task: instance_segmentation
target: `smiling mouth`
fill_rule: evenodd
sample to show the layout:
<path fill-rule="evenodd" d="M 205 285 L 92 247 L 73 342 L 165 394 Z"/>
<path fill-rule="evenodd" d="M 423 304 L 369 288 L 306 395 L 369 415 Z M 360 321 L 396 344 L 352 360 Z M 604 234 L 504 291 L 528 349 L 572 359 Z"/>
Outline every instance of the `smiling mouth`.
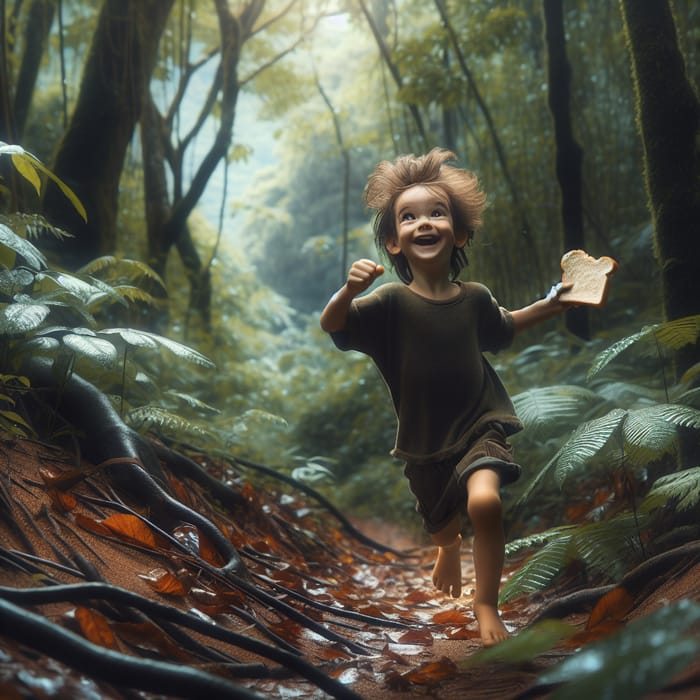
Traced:
<path fill-rule="evenodd" d="M 423 246 L 429 246 L 434 244 L 438 242 L 439 237 L 435 235 L 425 235 L 416 238 L 414 242 L 418 245 Z"/>

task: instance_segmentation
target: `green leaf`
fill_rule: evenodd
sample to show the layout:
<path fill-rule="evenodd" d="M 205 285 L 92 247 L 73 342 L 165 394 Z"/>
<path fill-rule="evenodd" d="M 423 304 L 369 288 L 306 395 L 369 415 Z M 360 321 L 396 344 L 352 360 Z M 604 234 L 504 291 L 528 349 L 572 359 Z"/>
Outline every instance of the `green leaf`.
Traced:
<path fill-rule="evenodd" d="M 499 605 L 505 603 L 512 599 L 524 594 L 530 594 L 547 588 L 568 564 L 575 559 L 575 552 L 572 546 L 572 535 L 568 533 L 562 533 L 559 537 L 549 542 L 537 552 L 517 571 L 509 578 L 502 588 L 499 600 Z"/>
<path fill-rule="evenodd" d="M 601 642 L 592 644 L 539 677 L 538 682 L 542 684 L 565 684 L 550 696 L 553 700 L 588 700 L 592 699 L 631 700 L 644 697 L 663 687 L 673 676 L 683 670 L 700 652 L 700 639 L 681 636 L 694 624 L 700 620 L 700 605 L 690 600 L 681 600 L 627 625 L 623 631 Z"/>
<path fill-rule="evenodd" d="M 528 430 L 538 434 L 549 428 L 563 426 L 572 428 L 580 423 L 582 416 L 595 404 L 600 402 L 600 397 L 591 390 L 573 385 L 555 385 L 546 387 L 534 388 L 516 395 L 512 399 L 518 416 Z"/>
<path fill-rule="evenodd" d="M 63 337 L 63 344 L 79 356 L 87 359 L 105 369 L 110 369 L 114 367 L 118 359 L 118 354 L 116 349 L 113 344 L 102 338 L 76 334 L 68 334 Z"/>
<path fill-rule="evenodd" d="M 570 437 L 566 444 L 561 448 L 556 465 L 555 474 L 558 482 L 561 487 L 569 476 L 580 471 L 586 467 L 595 459 L 600 459 L 613 436 L 620 428 L 627 415 L 627 411 L 620 409 L 615 409 L 603 417 L 587 422 L 578 427 Z M 622 454 L 614 454 L 613 460 L 622 460 Z"/>
<path fill-rule="evenodd" d="M 29 182 L 34 188 L 37 194 L 40 195 L 41 191 L 41 182 L 36 169 L 34 168 L 32 163 L 25 153 L 15 153 L 11 155 L 11 160 L 17 172 Z"/>
<path fill-rule="evenodd" d="M 639 531 L 647 522 L 647 516 L 624 513 L 609 520 L 591 523 L 580 527 L 573 531 L 573 546 L 576 556 L 585 563 L 588 570 L 593 570 L 611 581 L 624 575 L 631 558 L 636 560 L 639 549 Z"/>
<path fill-rule="evenodd" d="M 0 310 L 0 335 L 7 336 L 15 336 L 25 334 L 37 329 L 44 322 L 50 311 L 49 307 L 43 304 L 27 303 L 11 303 Z"/>
<path fill-rule="evenodd" d="M 0 223 L 0 245 L 4 246 L 22 257 L 28 266 L 36 270 L 41 270 L 47 268 L 47 262 L 45 256 L 33 245 L 16 234 L 5 225 Z M 14 265 L 8 265 L 9 268 Z"/>
<path fill-rule="evenodd" d="M 699 505 L 700 501 L 700 467 L 695 467 L 664 476 L 656 480 L 639 507 L 642 512 L 649 512 L 665 505 L 670 500 L 675 501 L 675 511 L 687 511 Z"/>
<path fill-rule="evenodd" d="M 130 329 L 111 328 L 101 330 L 99 335 L 117 335 L 126 343 L 135 347 L 139 347 L 154 348 L 159 346 L 167 349 L 179 358 L 206 368 L 214 368 L 215 366 L 213 362 L 197 351 L 187 346 L 160 335 L 138 330 Z"/>
<path fill-rule="evenodd" d="M 557 620 L 544 620 L 493 647 L 481 650 L 457 663 L 460 670 L 466 670 L 478 665 L 494 663 L 520 664 L 531 661 L 541 654 L 551 649 L 559 643 L 571 637 L 576 633 L 576 629 L 573 625 Z"/>
<path fill-rule="evenodd" d="M 651 325 L 632 335 L 621 339 L 600 353 L 594 360 L 588 373 L 588 379 L 592 378 L 627 349 L 641 343 L 646 345 L 643 351 L 647 354 L 657 351 L 656 343 L 671 350 L 677 350 L 689 344 L 695 343 L 700 335 L 700 315 L 695 315 L 660 324 Z"/>
<path fill-rule="evenodd" d="M 45 166 L 34 156 L 28 153 L 27 154 L 31 159 L 32 165 L 48 177 L 60 188 L 63 193 L 69 200 L 73 206 L 86 223 L 87 221 L 87 214 L 83 205 L 77 196 L 70 187 L 64 183 L 61 179 Z"/>

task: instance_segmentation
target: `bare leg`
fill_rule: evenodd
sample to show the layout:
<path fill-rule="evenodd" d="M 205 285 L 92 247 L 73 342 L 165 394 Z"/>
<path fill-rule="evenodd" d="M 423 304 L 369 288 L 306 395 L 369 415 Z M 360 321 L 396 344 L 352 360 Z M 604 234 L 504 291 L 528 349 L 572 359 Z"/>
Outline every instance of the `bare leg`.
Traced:
<path fill-rule="evenodd" d="M 476 589 L 473 605 L 484 646 L 492 646 L 506 639 L 509 635 L 500 618 L 497 607 L 499 587 L 503 569 L 505 541 L 502 520 L 502 509 L 499 490 L 500 480 L 498 473 L 490 469 L 480 469 L 470 476 L 467 483 L 468 501 L 468 513 L 474 529 L 473 555 L 476 580 Z"/>
<path fill-rule="evenodd" d="M 461 595 L 461 562 L 460 551 L 461 539 L 459 518 L 455 517 L 446 527 L 431 536 L 433 543 L 438 546 L 438 552 L 432 574 L 432 579 L 435 586 L 444 593 L 456 598 Z"/>

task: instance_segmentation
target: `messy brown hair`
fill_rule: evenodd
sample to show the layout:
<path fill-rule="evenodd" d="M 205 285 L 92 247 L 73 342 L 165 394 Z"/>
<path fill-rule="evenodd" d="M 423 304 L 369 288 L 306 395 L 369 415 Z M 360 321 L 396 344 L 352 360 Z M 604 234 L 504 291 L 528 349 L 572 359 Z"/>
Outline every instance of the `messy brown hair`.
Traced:
<path fill-rule="evenodd" d="M 433 186 L 441 188 L 447 195 L 456 238 L 463 238 L 470 244 L 476 230 L 482 223 L 482 214 L 486 205 L 486 197 L 474 173 L 446 163 L 457 159 L 453 152 L 436 147 L 423 156 L 407 155 L 401 156 L 393 161 L 386 160 L 379 163 L 369 178 L 365 191 L 365 203 L 377 212 L 373 223 L 376 246 L 381 253 L 387 254 L 386 245 L 397 238 L 394 208 L 398 196 L 407 189 L 415 185 Z M 400 278 L 408 284 L 412 279 L 412 274 L 403 254 L 389 255 Z M 453 280 L 468 263 L 463 249 L 455 247 L 451 262 L 451 273 Z"/>

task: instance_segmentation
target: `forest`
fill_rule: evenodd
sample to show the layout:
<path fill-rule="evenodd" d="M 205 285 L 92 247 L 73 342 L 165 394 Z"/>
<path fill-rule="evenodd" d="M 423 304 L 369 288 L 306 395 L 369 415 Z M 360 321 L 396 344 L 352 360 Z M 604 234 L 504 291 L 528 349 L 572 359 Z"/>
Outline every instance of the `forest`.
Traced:
<path fill-rule="evenodd" d="M 0 0 L 0 532 L 0 696 L 10 698 L 305 697 L 692 698 L 700 685 L 700 8 L 687 0 Z M 390 456 L 397 423 L 385 386 L 371 361 L 359 353 L 340 353 L 319 326 L 320 312 L 358 257 L 388 263 L 374 247 L 371 213 L 362 203 L 367 177 L 379 160 L 446 147 L 481 181 L 489 202 L 461 278 L 483 282 L 509 310 L 540 299 L 561 276 L 561 255 L 577 248 L 618 261 L 606 306 L 572 308 L 488 358 L 507 388 L 525 429 L 512 438 L 523 477 L 502 492 L 507 543 L 499 606 L 512 638 L 492 649 L 481 649 L 471 609 L 470 527 L 463 527 L 465 593 L 459 601 L 436 594 L 430 584 L 431 551 L 398 460 Z M 389 268 L 379 283 L 399 279 Z"/>

